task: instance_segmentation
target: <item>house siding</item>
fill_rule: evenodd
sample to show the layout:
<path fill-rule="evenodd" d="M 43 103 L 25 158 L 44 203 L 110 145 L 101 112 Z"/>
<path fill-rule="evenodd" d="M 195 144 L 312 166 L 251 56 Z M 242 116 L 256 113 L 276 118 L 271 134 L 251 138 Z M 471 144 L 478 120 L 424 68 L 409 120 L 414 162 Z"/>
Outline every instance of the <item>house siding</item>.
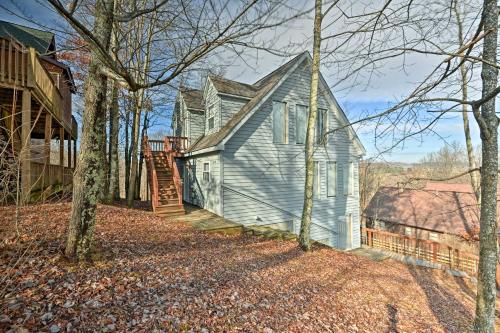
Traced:
<path fill-rule="evenodd" d="M 222 215 L 221 202 L 221 161 L 219 153 L 212 153 L 186 158 L 182 162 L 183 184 L 189 186 L 188 195 L 184 200 L 194 205 L 196 205 L 216 214 Z M 206 182 L 203 178 L 203 165 L 208 162 L 210 165 L 210 180 Z M 187 169 L 183 168 L 187 165 Z"/>
<path fill-rule="evenodd" d="M 302 212 L 305 176 L 304 145 L 295 143 L 295 104 L 308 105 L 310 81 L 310 72 L 307 66 L 299 66 L 273 94 L 248 120 L 225 145 L 223 153 L 224 181 L 222 185 L 223 197 L 223 216 L 245 225 L 265 225 L 279 223 L 288 223 L 290 230 L 298 234 L 300 227 L 300 217 Z M 318 146 L 313 159 L 320 162 L 321 192 L 320 197 L 314 199 L 313 220 L 311 231 L 311 238 L 327 245 L 345 249 L 350 244 L 352 248 L 360 247 L 360 228 L 358 175 L 359 153 L 345 131 L 341 131 L 329 136 L 326 149 Z M 272 100 L 287 103 L 288 113 L 288 144 L 274 144 L 272 138 Z M 327 198 L 326 165 L 327 161 L 337 161 L 337 196 Z M 343 194 L 343 169 L 349 162 L 353 162 L 354 172 L 354 184 L 353 195 L 347 196 Z M 333 128 L 339 125 L 336 115 L 335 106 L 329 104 L 325 96 L 319 96 L 319 107 L 328 109 L 328 127 Z M 347 214 L 352 214 L 352 241 L 347 241 L 343 235 L 339 233 L 341 223 L 345 223 Z"/>
<path fill-rule="evenodd" d="M 227 96 L 220 96 L 221 100 L 221 126 L 224 126 L 248 101 L 248 99 L 245 99 Z"/>
<path fill-rule="evenodd" d="M 193 143 L 200 137 L 204 134 L 205 128 L 205 117 L 203 112 L 189 109 L 188 111 L 189 113 L 189 119 L 190 129 L 189 138 L 189 142 L 190 146 Z"/>

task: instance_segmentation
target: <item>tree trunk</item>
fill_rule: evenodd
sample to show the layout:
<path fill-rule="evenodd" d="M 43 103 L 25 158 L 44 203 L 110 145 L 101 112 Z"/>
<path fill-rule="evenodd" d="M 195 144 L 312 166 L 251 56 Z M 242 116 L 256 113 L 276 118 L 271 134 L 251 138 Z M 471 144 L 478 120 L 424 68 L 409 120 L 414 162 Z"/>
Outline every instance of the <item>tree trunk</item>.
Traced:
<path fill-rule="evenodd" d="M 311 75 L 310 100 L 309 105 L 309 112 L 306 137 L 305 154 L 306 177 L 305 181 L 304 200 L 299 241 L 300 247 L 305 251 L 311 250 L 310 231 L 312 217 L 313 201 L 313 190 L 314 168 L 313 158 L 314 150 L 315 125 L 317 113 L 317 107 L 319 77 L 320 57 L 321 35 L 322 9 L 322 0 L 315 0 L 315 7 L 314 34 L 313 53 L 313 57 Z"/>
<path fill-rule="evenodd" d="M 107 95 L 108 89 L 105 90 L 105 94 L 104 98 L 103 113 L 104 113 L 102 121 L 102 130 L 100 130 L 99 143 L 99 150 L 101 154 L 101 167 L 100 171 L 102 174 L 101 180 L 102 178 L 101 188 L 99 198 L 99 202 L 105 203 L 108 197 L 109 183 L 108 172 L 109 174 L 109 164 L 107 150 L 107 134 L 106 127 L 108 115 L 107 114 L 108 109 L 107 104 Z M 107 81 L 106 83 L 106 87 L 107 88 Z"/>
<path fill-rule="evenodd" d="M 462 115 L 468 162 L 469 169 L 473 169 L 477 168 L 474 150 L 471 137 L 468 113 L 468 106 L 465 104 L 462 105 Z M 480 177 L 478 170 L 470 173 L 470 177 L 471 185 L 475 195 L 478 204 L 481 202 Z M 467 102 L 468 99 L 468 89 L 467 70 L 464 62 L 460 67 L 462 91 L 462 99 Z M 457 21 L 458 29 L 458 41 L 461 49 L 464 43 L 463 30 L 463 25 L 458 5 L 458 0 L 454 4 L 454 9 Z"/>
<path fill-rule="evenodd" d="M 128 189 L 127 200 L 127 206 L 132 208 L 135 197 L 136 181 L 138 161 L 138 145 L 140 124 L 140 120 L 142 105 L 142 91 L 134 92 L 135 107 L 133 116 L 132 133 L 130 149 L 130 158 L 131 162 L 130 167 L 130 172 Z"/>
<path fill-rule="evenodd" d="M 137 189 L 136 190 L 140 198 L 140 190 L 142 175 L 143 168 L 144 156 L 142 152 L 142 144 L 141 146 L 141 151 L 138 168 L 138 175 L 137 179 L 138 179 L 137 185 Z M 146 111 L 144 118 L 143 125 L 141 133 L 140 141 L 138 142 L 142 143 L 147 132 L 147 130 L 149 123 L 148 112 Z"/>
<path fill-rule="evenodd" d="M 496 273 L 497 255 L 496 233 L 497 223 L 497 192 L 498 170 L 498 119 L 495 113 L 495 97 L 481 105 L 481 114 L 476 116 L 480 123 L 480 130 L 482 145 L 481 192 L 480 238 L 480 250 L 476 305 L 476 314 L 474 326 L 476 332 L 495 332 Z M 496 88 L 498 71 L 492 64 L 497 64 L 498 10 L 496 0 L 484 0 L 482 17 L 484 24 L 484 31 L 490 32 L 484 37 L 483 48 L 483 59 L 481 76 L 482 80 L 482 94 L 483 98 Z"/>
<path fill-rule="evenodd" d="M 109 159 L 109 188 L 107 201 L 112 202 L 120 199 L 119 182 L 119 159 L 118 152 L 119 130 L 119 116 L 118 93 L 118 84 L 116 80 L 113 85 L 111 96 L 111 101 L 109 113 L 110 120 Z"/>
<path fill-rule="evenodd" d="M 104 66 L 100 59 L 100 55 L 93 50 L 88 74 L 85 84 L 85 107 L 83 116 L 82 135 L 77 165 L 74 176 L 73 191 L 73 201 L 71 217 L 69 224 L 65 253 L 69 258 L 81 260 L 89 256 L 91 247 L 96 215 L 96 206 L 99 195 L 102 189 L 103 176 L 102 159 L 100 148 L 100 138 L 105 127 L 105 111 L 106 77 L 103 73 Z M 109 47 L 113 18 L 113 0 L 104 0 L 96 2 L 94 33 L 104 47 Z"/>
<path fill-rule="evenodd" d="M 128 197 L 128 188 L 130 176 L 130 146 L 129 141 L 130 115 L 132 111 L 130 105 L 131 105 L 130 101 L 127 101 L 127 104 L 125 112 L 125 180 L 124 184 L 125 190 L 125 195 L 127 199 Z"/>

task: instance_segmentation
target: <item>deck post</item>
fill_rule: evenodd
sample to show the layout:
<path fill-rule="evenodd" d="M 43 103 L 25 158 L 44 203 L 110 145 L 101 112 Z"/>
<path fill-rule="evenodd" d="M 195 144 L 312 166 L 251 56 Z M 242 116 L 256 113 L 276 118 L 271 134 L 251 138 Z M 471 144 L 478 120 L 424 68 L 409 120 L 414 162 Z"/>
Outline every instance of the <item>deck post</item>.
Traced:
<path fill-rule="evenodd" d="M 62 167 L 58 169 L 60 173 L 61 184 L 64 185 L 65 180 L 64 179 L 64 127 L 61 126 L 59 129 L 59 165 Z"/>
<path fill-rule="evenodd" d="M 31 170 L 30 166 L 31 160 L 31 90 L 25 88 L 22 93 L 22 114 L 21 137 L 22 144 L 21 155 L 21 204 L 28 203 L 30 199 L 31 177 Z"/>
<path fill-rule="evenodd" d="M 44 141 L 44 152 L 45 156 L 44 161 L 44 172 L 42 184 L 42 188 L 50 184 L 49 173 L 49 169 L 51 153 L 52 126 L 52 116 L 48 111 L 45 118 Z"/>
<path fill-rule="evenodd" d="M 71 139 L 71 135 L 68 136 L 67 153 L 68 159 L 67 164 L 68 168 L 71 168 L 72 166 L 72 160 L 71 162 L 72 157 L 71 150 L 72 150 Z"/>
<path fill-rule="evenodd" d="M 59 146 L 60 144 L 59 151 L 59 164 L 60 166 L 64 166 L 64 129 L 65 128 L 61 127 L 59 129 Z"/>
<path fill-rule="evenodd" d="M 77 139 L 73 140 L 73 168 L 76 168 L 77 158 L 77 140 L 75 140 Z"/>

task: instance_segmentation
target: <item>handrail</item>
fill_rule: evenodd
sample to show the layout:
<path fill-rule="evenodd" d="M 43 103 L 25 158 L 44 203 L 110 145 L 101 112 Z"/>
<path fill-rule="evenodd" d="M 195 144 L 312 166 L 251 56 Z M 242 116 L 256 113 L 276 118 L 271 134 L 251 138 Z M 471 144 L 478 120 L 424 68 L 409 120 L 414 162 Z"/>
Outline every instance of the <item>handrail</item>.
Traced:
<path fill-rule="evenodd" d="M 159 199 L 158 196 L 158 183 L 156 171 L 154 164 L 151 148 L 147 136 L 144 136 L 143 141 L 143 151 L 144 157 L 148 166 L 147 168 L 148 172 L 148 181 L 150 186 L 151 196 L 151 204 L 154 212 L 158 206 Z"/>
<path fill-rule="evenodd" d="M 177 147 L 173 144 L 174 142 L 172 139 L 173 137 L 166 136 L 164 139 L 164 150 L 167 156 L 167 160 L 170 167 L 172 171 L 172 175 L 175 187 L 177 192 L 179 205 L 183 205 L 183 190 L 182 185 L 180 179 L 180 174 L 178 170 L 177 164 L 175 160 L 173 154 L 177 151 Z"/>
<path fill-rule="evenodd" d="M 235 193 L 248 198 L 257 202 L 261 203 L 270 207 L 281 211 L 289 215 L 297 218 L 301 220 L 302 218 L 301 216 L 297 215 L 279 207 L 273 205 L 269 203 L 253 197 L 222 184 L 221 186 Z M 311 222 L 314 224 L 334 234 L 338 234 L 337 232 L 332 230 L 332 229 L 317 222 Z"/>

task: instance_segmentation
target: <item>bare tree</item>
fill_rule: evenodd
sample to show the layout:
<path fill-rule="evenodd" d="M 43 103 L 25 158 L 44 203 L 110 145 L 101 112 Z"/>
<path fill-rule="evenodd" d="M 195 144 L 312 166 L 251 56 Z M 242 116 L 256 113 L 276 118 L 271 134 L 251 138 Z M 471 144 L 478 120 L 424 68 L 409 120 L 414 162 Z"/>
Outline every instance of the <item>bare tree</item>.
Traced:
<path fill-rule="evenodd" d="M 321 36 L 321 27 L 323 15 L 322 10 L 322 0 L 315 0 L 315 7 L 314 30 L 313 58 L 311 72 L 311 82 L 309 104 L 309 111 L 306 136 L 305 151 L 306 176 L 305 181 L 304 200 L 299 239 L 300 247 L 305 251 L 311 250 L 310 233 L 313 205 L 313 190 L 314 168 L 314 161 L 313 161 L 316 121 L 318 106 L 318 92 L 319 82 L 320 60 Z"/>
<path fill-rule="evenodd" d="M 104 175 L 102 169 L 103 162 L 100 149 L 102 145 L 100 141 L 103 137 L 102 133 L 105 129 L 105 107 L 107 80 L 105 73 L 105 66 L 100 53 L 93 50 L 87 78 L 85 82 L 85 108 L 83 118 L 83 129 L 79 155 L 73 181 L 73 201 L 71 217 L 69 224 L 65 253 L 68 257 L 80 260 L 87 259 L 90 253 L 95 223 L 96 205 L 102 189 L 102 184 Z M 113 22 L 114 0 L 104 0 L 96 2 L 95 13 L 95 21 L 93 34 L 99 43 L 103 46 L 105 50 L 109 47 Z"/>

